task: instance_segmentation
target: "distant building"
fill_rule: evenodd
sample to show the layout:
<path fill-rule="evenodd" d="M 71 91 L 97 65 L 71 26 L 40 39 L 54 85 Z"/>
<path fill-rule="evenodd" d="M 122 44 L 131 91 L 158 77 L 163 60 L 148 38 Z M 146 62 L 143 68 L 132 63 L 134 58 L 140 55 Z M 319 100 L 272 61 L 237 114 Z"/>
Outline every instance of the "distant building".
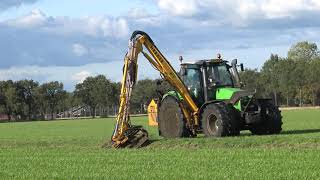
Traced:
<path fill-rule="evenodd" d="M 5 121 L 9 120 L 9 119 L 8 115 L 4 114 L 0 114 L 0 123 L 1 121 Z"/>

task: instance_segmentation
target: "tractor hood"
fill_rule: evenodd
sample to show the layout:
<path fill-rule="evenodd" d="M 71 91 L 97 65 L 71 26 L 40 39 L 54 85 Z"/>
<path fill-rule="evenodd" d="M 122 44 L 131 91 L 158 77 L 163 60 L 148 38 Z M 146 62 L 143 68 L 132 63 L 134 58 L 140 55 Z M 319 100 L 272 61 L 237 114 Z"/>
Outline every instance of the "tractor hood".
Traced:
<path fill-rule="evenodd" d="M 242 107 L 241 107 L 243 103 L 249 102 L 249 99 L 251 99 L 255 93 L 256 92 L 252 92 L 244 90 L 237 88 L 218 88 L 216 92 L 216 99 L 219 100 L 223 100 L 227 103 L 228 103 L 232 104 L 235 108 L 241 111 Z M 243 100 L 245 101 L 241 102 L 239 102 Z"/>
<path fill-rule="evenodd" d="M 254 92 L 247 91 L 239 88 L 230 88 L 220 87 L 222 88 L 217 88 L 216 93 L 216 98 L 214 99 L 221 101 L 232 104 L 236 109 L 241 110 L 241 104 L 245 103 L 249 101 L 249 99 L 253 98 Z M 178 100 L 183 100 L 183 98 L 178 92 L 174 91 L 170 91 L 163 96 L 163 100 L 166 96 L 172 96 L 176 98 Z M 241 100 L 242 102 L 242 103 L 240 102 Z"/>
<path fill-rule="evenodd" d="M 219 100 L 227 100 L 231 99 L 232 96 L 237 92 L 241 92 L 245 91 L 240 89 L 241 88 L 218 88 L 216 92 L 216 99 Z"/>

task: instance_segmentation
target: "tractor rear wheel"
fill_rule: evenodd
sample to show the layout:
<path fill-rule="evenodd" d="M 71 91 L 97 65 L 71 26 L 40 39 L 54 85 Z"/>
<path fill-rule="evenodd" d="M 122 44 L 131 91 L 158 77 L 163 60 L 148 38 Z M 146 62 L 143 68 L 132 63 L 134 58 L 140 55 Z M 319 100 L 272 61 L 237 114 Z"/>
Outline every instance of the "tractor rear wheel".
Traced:
<path fill-rule="evenodd" d="M 260 135 L 271 134 L 278 134 L 281 132 L 282 128 L 282 118 L 281 113 L 278 107 L 274 106 L 272 103 L 266 102 L 262 104 L 261 103 L 262 109 L 261 114 L 262 121 L 261 123 L 254 125 L 253 126 L 250 131 L 252 132 L 252 134 Z"/>
<path fill-rule="evenodd" d="M 159 125 L 159 135 L 166 138 L 175 138 L 186 137 L 189 135 L 188 130 L 186 127 L 186 125 L 182 111 L 176 98 L 171 96 L 167 96 L 162 100 L 161 105 L 159 109 L 159 117 L 158 121 Z"/>
<path fill-rule="evenodd" d="M 230 135 L 231 131 L 231 118 L 228 113 L 228 110 L 226 104 L 222 103 L 217 103 L 215 104 L 210 104 L 205 107 L 201 116 L 201 122 L 203 131 L 206 137 L 221 137 Z"/>
<path fill-rule="evenodd" d="M 240 135 L 240 131 L 242 124 L 240 120 L 241 119 L 240 117 L 240 113 L 235 109 L 236 108 L 232 106 L 234 105 L 228 104 L 226 105 L 227 109 L 227 113 L 229 114 L 230 118 L 230 131 L 229 135 L 232 136 L 238 136 Z"/>

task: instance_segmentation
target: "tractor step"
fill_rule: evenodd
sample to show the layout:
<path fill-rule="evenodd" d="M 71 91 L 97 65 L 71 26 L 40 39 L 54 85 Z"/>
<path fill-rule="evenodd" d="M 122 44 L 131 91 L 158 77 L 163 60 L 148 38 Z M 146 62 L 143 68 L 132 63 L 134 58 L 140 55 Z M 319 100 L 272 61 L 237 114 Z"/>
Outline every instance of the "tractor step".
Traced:
<path fill-rule="evenodd" d="M 128 129 L 125 134 L 125 138 L 121 141 L 116 142 L 112 141 L 105 144 L 103 147 L 110 147 L 118 149 L 119 148 L 139 148 L 144 146 L 148 143 L 149 139 L 148 136 L 148 132 L 140 126 L 133 126 Z"/>

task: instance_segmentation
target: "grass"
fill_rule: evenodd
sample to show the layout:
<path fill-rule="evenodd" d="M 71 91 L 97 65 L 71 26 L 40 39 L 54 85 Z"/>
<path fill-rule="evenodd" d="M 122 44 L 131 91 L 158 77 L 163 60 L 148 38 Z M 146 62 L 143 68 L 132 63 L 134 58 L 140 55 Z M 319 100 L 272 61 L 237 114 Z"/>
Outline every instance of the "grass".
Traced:
<path fill-rule="evenodd" d="M 183 179 L 283 179 L 318 179 L 320 175 L 320 110 L 295 110 L 283 112 L 284 120 L 283 133 L 279 135 L 267 136 L 253 136 L 248 132 L 243 132 L 240 137 L 234 137 L 207 139 L 202 137 L 191 139 L 176 139 L 166 140 L 159 137 L 156 128 L 146 126 L 147 118 L 133 118 L 134 123 L 145 125 L 150 134 L 151 138 L 154 142 L 146 148 L 117 150 L 99 148 L 102 144 L 110 138 L 113 129 L 114 119 L 95 119 L 67 121 L 8 123 L 0 124 L 0 179 Z"/>

